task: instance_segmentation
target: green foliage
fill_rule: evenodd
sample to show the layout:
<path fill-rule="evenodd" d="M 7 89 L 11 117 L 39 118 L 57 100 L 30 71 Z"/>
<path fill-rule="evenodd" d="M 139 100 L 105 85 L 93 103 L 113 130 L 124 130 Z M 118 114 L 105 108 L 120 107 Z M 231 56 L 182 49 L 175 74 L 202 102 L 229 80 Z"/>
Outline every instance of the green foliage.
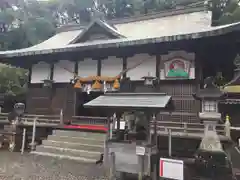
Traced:
<path fill-rule="evenodd" d="M 10 66 L 1 65 L 0 68 L 0 93 L 4 93 L 4 94 L 13 96 L 25 93 L 27 85 L 26 84 L 28 76 L 27 71 L 19 68 L 9 67 Z"/>
<path fill-rule="evenodd" d="M 222 25 L 236 22 L 240 21 L 240 11 L 239 0 L 213 0 L 212 7 L 211 5 L 211 9 L 213 12 L 213 25 Z"/>
<path fill-rule="evenodd" d="M 23 4 L 13 4 L 13 3 L 6 7 L 6 5 L 2 5 L 0 8 L 0 50 L 13 49 L 21 48 L 30 46 L 38 43 L 48 38 L 54 34 L 56 29 L 56 22 L 54 16 L 53 18 L 53 13 L 50 8 L 46 2 L 31 1 Z"/>

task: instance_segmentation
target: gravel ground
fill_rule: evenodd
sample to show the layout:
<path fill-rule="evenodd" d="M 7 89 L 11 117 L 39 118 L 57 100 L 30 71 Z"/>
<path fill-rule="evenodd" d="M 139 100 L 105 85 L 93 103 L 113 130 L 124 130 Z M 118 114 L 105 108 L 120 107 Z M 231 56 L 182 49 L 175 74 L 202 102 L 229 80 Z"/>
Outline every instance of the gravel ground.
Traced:
<path fill-rule="evenodd" d="M 98 166 L 94 164 L 86 164 L 75 161 L 59 159 L 48 157 L 32 155 L 27 153 L 23 155 L 19 153 L 13 153 L 0 151 L 0 180 L 107 180 L 104 176 L 103 166 Z"/>

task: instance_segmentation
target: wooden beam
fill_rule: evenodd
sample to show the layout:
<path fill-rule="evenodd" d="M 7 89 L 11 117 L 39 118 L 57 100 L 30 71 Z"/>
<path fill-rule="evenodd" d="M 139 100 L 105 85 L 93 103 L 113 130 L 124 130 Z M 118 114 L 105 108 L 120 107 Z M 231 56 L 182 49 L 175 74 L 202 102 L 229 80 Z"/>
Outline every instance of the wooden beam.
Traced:
<path fill-rule="evenodd" d="M 74 68 L 74 73 L 77 74 L 78 74 L 78 68 L 79 70 L 78 65 L 78 61 L 75 61 Z"/>
<path fill-rule="evenodd" d="M 31 82 L 32 71 L 32 67 L 31 65 L 28 69 L 29 73 L 28 74 L 28 87 Z"/>
<path fill-rule="evenodd" d="M 122 57 L 123 61 L 123 69 L 122 70 L 128 69 L 127 68 L 127 57 Z M 124 73 L 123 76 L 123 78 L 126 78 L 126 73 Z"/>
<path fill-rule="evenodd" d="M 101 76 L 102 60 L 100 59 L 98 60 L 97 61 L 97 76 Z"/>
<path fill-rule="evenodd" d="M 159 55 L 156 55 L 156 77 L 159 78 L 160 78 L 160 65 L 161 59 L 161 55 L 157 54 Z"/>
<path fill-rule="evenodd" d="M 54 70 L 54 63 L 51 63 L 50 66 L 50 80 L 53 80 Z"/>

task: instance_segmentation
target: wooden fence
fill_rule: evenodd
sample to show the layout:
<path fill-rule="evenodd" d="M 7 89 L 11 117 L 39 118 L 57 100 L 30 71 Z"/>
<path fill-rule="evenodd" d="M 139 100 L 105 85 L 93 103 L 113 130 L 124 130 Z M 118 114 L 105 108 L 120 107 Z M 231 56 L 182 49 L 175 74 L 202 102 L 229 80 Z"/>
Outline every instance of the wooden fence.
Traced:
<path fill-rule="evenodd" d="M 157 130 L 158 134 L 167 135 L 168 135 L 169 129 L 171 129 L 172 134 L 175 136 L 185 137 L 187 136 L 194 137 L 198 138 L 203 136 L 205 127 L 204 128 L 204 124 L 200 123 L 188 123 L 169 121 L 164 121 L 158 120 L 157 123 Z M 105 117 L 93 117 L 77 116 L 73 116 L 72 124 L 83 125 L 101 125 L 106 126 L 107 122 L 107 118 Z M 225 126 L 224 124 L 217 124 L 216 129 L 217 133 L 221 136 L 225 136 L 226 135 Z M 154 124 L 151 120 L 151 127 L 152 129 L 154 128 Z"/>
<path fill-rule="evenodd" d="M 71 122 L 72 124 L 83 125 L 106 125 L 107 123 L 107 117 L 98 117 L 82 116 L 73 116 L 72 118 L 72 122 Z"/>
<path fill-rule="evenodd" d="M 169 121 L 162 121 L 158 120 L 157 123 L 157 129 L 158 133 L 163 134 L 169 133 L 168 132 L 168 130 L 171 129 L 172 133 L 179 134 L 179 135 L 194 134 L 198 136 L 204 133 L 204 124 L 198 123 L 188 123 Z M 61 115 L 43 115 L 29 114 L 25 114 L 22 118 L 22 125 L 27 126 L 33 126 L 34 119 L 37 118 L 36 125 L 38 127 L 55 127 L 61 124 L 62 120 L 62 119 Z M 106 126 L 107 122 L 107 118 L 105 117 L 99 117 L 79 116 L 73 116 L 71 120 L 71 124 L 74 125 L 74 124 L 79 125 L 91 125 Z M 0 113 L 0 124 L 9 124 L 8 118 L 8 114 L 6 113 Z M 218 124 L 216 128 L 218 134 L 221 135 L 225 135 L 225 125 L 223 124 Z M 155 123 L 151 122 L 151 126 L 153 129 L 154 124 Z M 231 127 L 231 129 L 236 129 L 236 127 Z"/>

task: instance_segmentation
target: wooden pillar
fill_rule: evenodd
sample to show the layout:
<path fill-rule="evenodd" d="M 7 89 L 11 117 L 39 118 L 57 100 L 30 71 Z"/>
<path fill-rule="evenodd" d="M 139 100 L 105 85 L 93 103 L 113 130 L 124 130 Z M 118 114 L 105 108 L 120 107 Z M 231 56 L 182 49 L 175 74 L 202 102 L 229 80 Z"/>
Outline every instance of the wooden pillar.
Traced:
<path fill-rule="evenodd" d="M 54 84 L 53 84 L 51 88 L 48 89 L 49 93 L 49 99 L 51 100 L 51 104 L 49 110 L 49 114 L 55 114 L 54 99 L 55 101 L 55 90 L 56 88 Z M 53 81 L 54 69 L 54 63 L 57 61 L 54 61 L 50 63 L 50 74 L 49 79 Z"/>
<path fill-rule="evenodd" d="M 30 103 L 31 99 L 31 93 L 27 93 L 26 96 L 26 107 L 25 111 L 28 112 L 30 110 L 31 112 L 31 101 Z M 28 70 L 29 71 L 28 76 L 28 81 L 27 85 L 28 87 L 28 91 L 31 91 L 31 87 L 30 87 L 32 75 L 32 65 L 33 64 L 29 65 Z"/>
<path fill-rule="evenodd" d="M 126 70 L 127 68 L 127 57 L 122 57 L 123 62 L 123 66 L 122 70 Z M 123 76 L 123 78 L 126 78 L 126 73 L 124 73 Z"/>
<path fill-rule="evenodd" d="M 101 76 L 102 60 L 103 59 L 98 59 L 97 62 L 97 76 Z"/>
<path fill-rule="evenodd" d="M 161 59 L 161 55 L 157 54 L 159 55 L 156 55 L 156 76 L 159 80 L 160 76 L 160 65 Z"/>
<path fill-rule="evenodd" d="M 195 89 L 196 87 L 195 92 L 196 92 L 201 88 L 200 86 L 201 84 L 202 79 L 203 81 L 202 76 L 202 68 L 201 59 L 202 61 L 201 53 L 200 51 L 196 51 L 195 56 Z M 195 101 L 195 107 L 196 111 L 200 112 L 201 110 L 201 102 L 199 101 Z M 200 121 L 199 117 L 197 115 L 198 121 Z"/>
<path fill-rule="evenodd" d="M 70 81 L 68 85 L 66 85 L 65 90 L 66 93 L 65 98 L 66 96 L 65 101 L 65 105 L 63 111 L 63 116 L 64 122 L 68 122 L 68 121 L 72 120 L 72 116 L 74 116 L 76 112 L 77 101 L 76 97 L 77 99 L 77 93 L 73 87 L 70 83 Z M 75 58 L 73 61 L 75 62 L 74 68 L 74 72 L 77 76 L 78 72 L 78 62 Z"/>
<path fill-rule="evenodd" d="M 77 92 L 74 90 L 73 105 L 74 110 L 73 111 L 73 116 L 76 116 L 77 115 L 76 110 L 76 109 L 78 105 L 77 96 Z M 79 69 L 78 62 L 76 59 L 74 67 L 74 71 L 75 75 L 79 75 L 78 74 Z M 73 86 L 72 88 L 74 89 Z"/>

